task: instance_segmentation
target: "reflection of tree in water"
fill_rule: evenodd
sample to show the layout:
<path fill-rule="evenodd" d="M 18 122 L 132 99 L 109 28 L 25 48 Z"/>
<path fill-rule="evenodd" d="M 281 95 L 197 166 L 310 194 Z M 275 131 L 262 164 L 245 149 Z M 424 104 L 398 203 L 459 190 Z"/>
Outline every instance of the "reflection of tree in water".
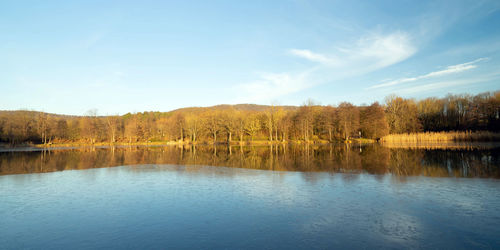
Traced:
<path fill-rule="evenodd" d="M 390 171 L 388 169 L 391 157 L 389 149 L 384 147 L 366 146 L 361 149 L 360 157 L 361 159 L 361 165 L 366 172 L 374 174 L 384 174 Z"/>
<path fill-rule="evenodd" d="M 441 177 L 449 176 L 464 177 L 487 177 L 500 178 L 500 162 L 498 148 L 489 149 L 455 150 L 441 150 L 390 148 L 382 147 L 376 144 L 363 146 L 342 144 L 336 145 L 291 145 L 241 146 L 213 146 L 197 145 L 154 147 L 129 147 L 99 148 L 93 147 L 72 149 L 48 150 L 24 152 L 0 152 L 0 175 L 13 174 L 49 172 L 76 169 L 98 168 L 127 165 L 159 164 L 188 165 L 207 165 L 266 170 L 286 171 L 349 173 L 392 174 L 396 176 L 414 176 L 419 175 Z M 185 171 L 195 171 L 200 168 L 185 168 Z"/>
<path fill-rule="evenodd" d="M 433 166 L 444 165 L 442 169 L 446 169 L 449 173 L 453 173 L 454 176 L 477 176 L 488 177 L 493 172 L 499 173 L 500 159 L 498 156 L 500 153 L 498 148 L 487 151 L 475 149 L 465 151 L 435 150 L 426 150 L 422 165 L 427 166 Z"/>
<path fill-rule="evenodd" d="M 421 150 L 410 149 L 402 151 L 402 150 L 397 149 L 395 150 L 391 150 L 390 155 L 389 172 L 395 175 L 405 176 L 412 175 L 418 175 L 422 171 L 421 166 L 421 162 L 423 154 Z"/>

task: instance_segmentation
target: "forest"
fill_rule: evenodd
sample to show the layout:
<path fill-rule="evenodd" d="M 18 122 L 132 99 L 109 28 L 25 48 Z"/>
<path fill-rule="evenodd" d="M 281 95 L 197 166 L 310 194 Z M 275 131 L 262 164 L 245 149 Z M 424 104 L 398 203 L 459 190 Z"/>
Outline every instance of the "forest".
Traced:
<path fill-rule="evenodd" d="M 397 134 L 436 131 L 489 131 L 498 132 L 500 128 L 500 91 L 474 95 L 464 94 L 454 95 L 450 94 L 443 98 L 428 98 L 420 100 L 408 99 L 393 95 L 387 97 L 382 105 L 378 103 L 356 106 L 345 101 L 335 106 L 319 105 L 309 100 L 301 106 L 269 106 L 249 104 L 230 105 L 196 108 L 185 108 L 167 112 L 145 112 L 100 116 L 97 110 L 90 110 L 83 116 L 71 116 L 24 110 L 12 111 L 0 111 L 0 142 L 9 145 L 74 143 L 94 144 L 99 143 L 175 142 L 180 143 L 208 143 L 287 142 L 291 141 L 316 142 L 327 142 L 343 141 L 355 138 L 378 139 L 390 134 Z"/>

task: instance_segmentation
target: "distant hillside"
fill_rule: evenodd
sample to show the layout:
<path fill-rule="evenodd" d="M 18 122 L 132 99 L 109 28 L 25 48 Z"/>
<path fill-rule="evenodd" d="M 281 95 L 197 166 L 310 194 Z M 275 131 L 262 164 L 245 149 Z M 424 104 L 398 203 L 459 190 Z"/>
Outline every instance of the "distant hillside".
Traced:
<path fill-rule="evenodd" d="M 40 111 L 24 110 L 0 110 L 0 116 L 6 116 L 10 115 L 26 113 L 26 114 L 33 115 L 45 114 L 52 117 L 63 118 L 71 118 L 80 117 L 75 115 L 71 115 L 57 114 L 44 112 Z"/>
<path fill-rule="evenodd" d="M 233 105 L 225 104 L 218 105 L 206 107 L 191 107 L 181 108 L 170 111 L 162 112 L 158 113 L 178 113 L 176 112 L 185 113 L 200 113 L 208 110 L 227 111 L 231 110 L 238 111 L 249 111 L 260 112 L 265 111 L 271 108 L 271 105 L 246 104 L 237 104 Z M 68 115 L 56 114 L 38 111 L 24 110 L 0 110 L 0 115 L 8 115 L 17 114 L 25 112 L 28 114 L 36 115 L 41 114 L 46 114 L 53 117 L 64 118 L 72 118 L 86 116 L 84 115 Z M 299 108 L 296 106 L 283 105 L 285 106 L 274 106 L 277 108 L 281 108 L 286 111 L 293 111 Z M 97 115 L 101 117 L 105 117 L 107 115 Z M 159 112 L 157 111 L 153 111 L 154 113 Z"/>
<path fill-rule="evenodd" d="M 222 104 L 220 105 L 213 106 L 207 107 L 192 107 L 182 108 L 171 111 L 169 112 L 182 112 L 180 113 L 189 112 L 196 113 L 201 112 L 207 110 L 212 110 L 225 111 L 229 110 L 244 111 L 250 111 L 261 112 L 267 110 L 273 106 L 268 105 L 248 104 L 238 104 L 232 105 L 226 104 Z M 284 105 L 286 106 L 274 106 L 278 108 L 282 108 L 286 111 L 289 111 L 298 109 L 298 107 L 296 106 L 290 106 Z"/>

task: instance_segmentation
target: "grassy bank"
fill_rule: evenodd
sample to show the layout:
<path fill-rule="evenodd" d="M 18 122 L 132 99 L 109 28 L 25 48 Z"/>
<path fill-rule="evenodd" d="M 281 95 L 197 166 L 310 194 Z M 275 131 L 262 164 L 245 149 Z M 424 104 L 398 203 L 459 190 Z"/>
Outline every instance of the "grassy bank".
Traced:
<path fill-rule="evenodd" d="M 393 134 L 385 136 L 381 138 L 381 142 L 388 143 L 410 143 L 431 142 L 435 143 L 454 142 L 470 142 L 493 141 L 500 141 L 500 133 L 491 132 L 487 131 L 479 131 L 473 132 L 469 131 L 461 132 L 452 131 L 450 132 L 424 132 L 420 133 L 398 134 Z"/>

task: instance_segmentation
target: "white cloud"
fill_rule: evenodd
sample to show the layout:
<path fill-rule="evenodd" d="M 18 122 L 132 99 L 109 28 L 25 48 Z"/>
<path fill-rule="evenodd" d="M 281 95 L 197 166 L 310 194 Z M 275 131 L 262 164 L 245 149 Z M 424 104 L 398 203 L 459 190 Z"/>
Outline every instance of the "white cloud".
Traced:
<path fill-rule="evenodd" d="M 354 66 L 361 72 L 365 72 L 368 66 L 369 71 L 386 67 L 404 60 L 411 56 L 416 52 L 416 48 L 412 45 L 408 34 L 401 32 L 396 32 L 385 36 L 377 34 L 360 38 L 358 41 L 351 45 L 342 47 L 337 47 L 337 56 L 330 56 L 314 52 L 304 49 L 291 49 L 290 54 L 334 68 L 350 68 Z M 364 66 L 362 69 L 360 66 Z"/>
<path fill-rule="evenodd" d="M 372 89 L 392 86 L 404 83 L 417 81 L 434 77 L 438 77 L 442 76 L 461 72 L 476 68 L 478 66 L 474 64 L 481 61 L 487 60 L 487 58 L 480 58 L 473 61 L 456 65 L 449 66 L 443 70 L 431 72 L 426 74 L 414 77 L 397 79 L 392 81 L 386 82 L 369 87 L 368 89 Z"/>
<path fill-rule="evenodd" d="M 336 62 L 333 58 L 317 53 L 315 53 L 309 50 L 303 49 L 304 50 L 298 49 L 291 49 L 290 52 L 293 55 L 307 59 L 311 61 L 329 65 L 336 63 Z"/>
<path fill-rule="evenodd" d="M 464 79 L 449 81 L 440 81 L 432 83 L 421 85 L 408 87 L 397 90 L 397 94 L 411 94 L 439 89 L 447 88 L 465 85 L 469 85 L 474 84 L 487 82 L 498 79 L 500 75 L 500 73 L 494 73 L 472 78 Z"/>
<path fill-rule="evenodd" d="M 308 81 L 307 80 L 310 74 L 314 70 L 304 71 L 305 72 L 295 73 L 261 73 L 259 80 L 238 86 L 237 87 L 237 92 L 242 92 L 244 96 L 238 97 L 238 102 L 263 102 L 272 100 L 277 97 L 297 92 L 309 87 Z"/>
<path fill-rule="evenodd" d="M 266 73 L 260 74 L 260 79 L 249 83 L 242 84 L 236 87 L 235 91 L 240 94 L 237 98 L 238 101 L 257 102 L 271 101 L 278 97 L 301 91 L 322 84 L 334 82 L 345 78 L 359 76 L 394 64 L 402 61 L 413 55 L 417 50 L 412 44 L 408 34 L 401 32 L 397 32 L 392 34 L 384 35 L 376 34 L 363 37 L 351 44 L 343 46 L 337 46 L 335 53 L 320 53 L 305 49 L 292 49 L 287 52 L 292 55 L 316 63 L 316 65 L 299 72 Z"/>
<path fill-rule="evenodd" d="M 360 60 L 371 59 L 374 64 L 370 67 L 374 70 L 389 66 L 402 61 L 410 57 L 416 52 L 416 48 L 412 45 L 408 34 L 400 32 L 398 32 L 385 36 L 376 35 L 361 39 L 358 43 L 358 47 L 353 51 L 349 51 L 352 53 Z"/>

